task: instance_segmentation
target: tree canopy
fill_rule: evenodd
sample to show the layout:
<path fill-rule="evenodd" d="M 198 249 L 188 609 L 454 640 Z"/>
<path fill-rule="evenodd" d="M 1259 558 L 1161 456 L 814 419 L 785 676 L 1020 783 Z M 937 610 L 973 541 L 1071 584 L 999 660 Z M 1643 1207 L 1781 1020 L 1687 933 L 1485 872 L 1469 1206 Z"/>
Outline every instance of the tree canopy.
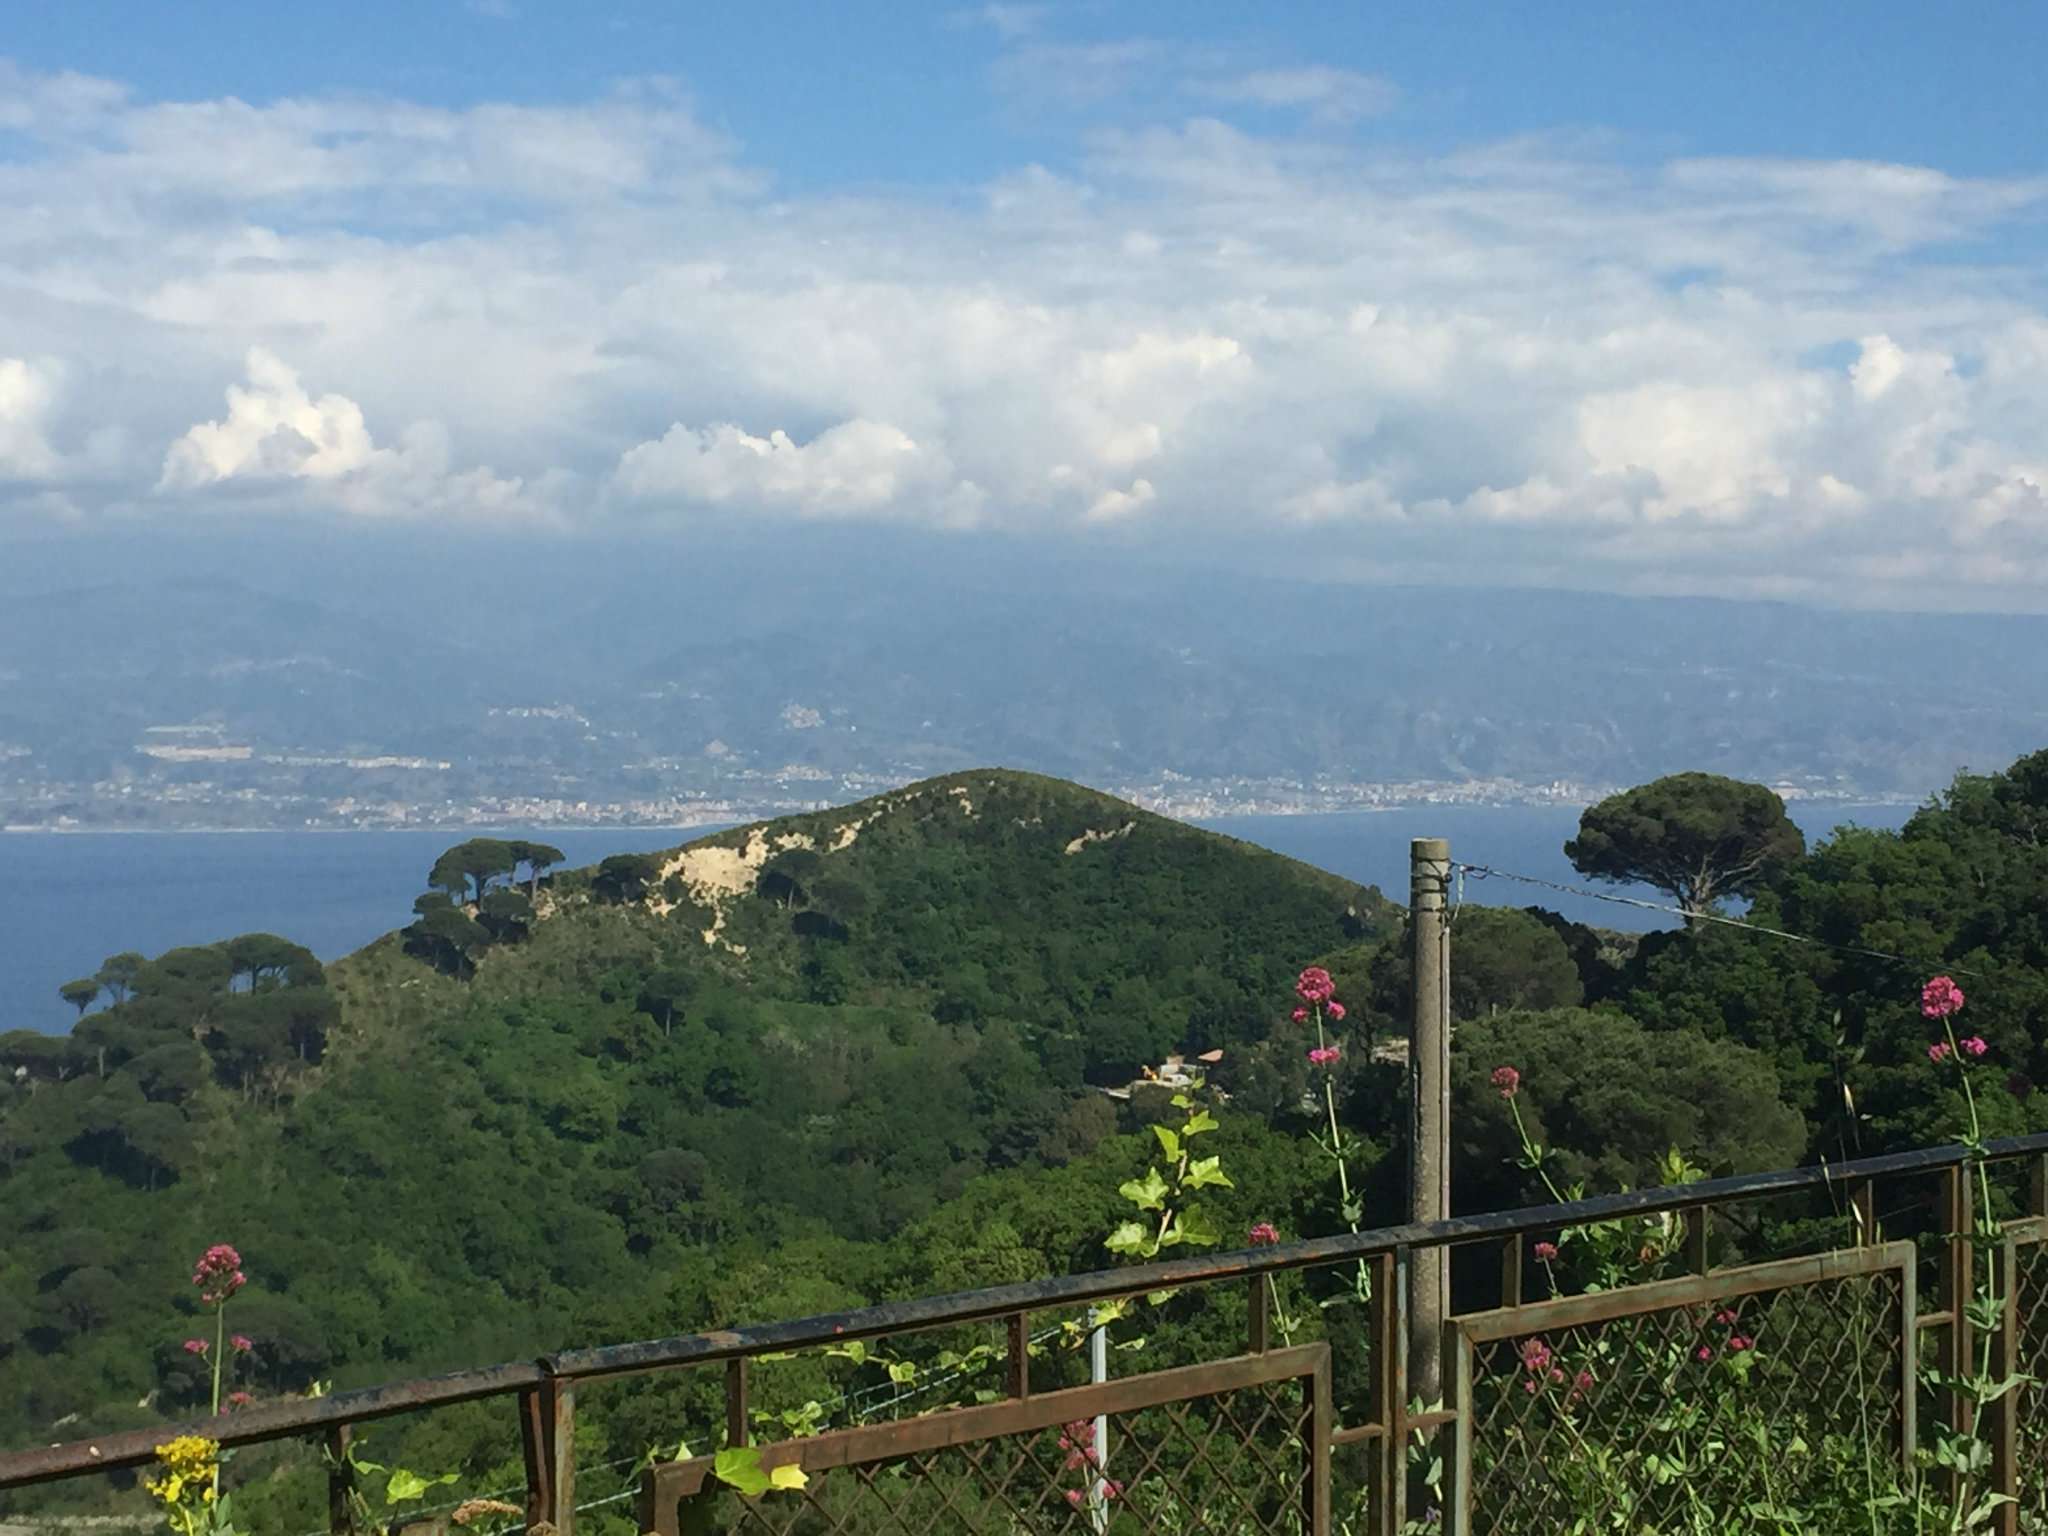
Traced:
<path fill-rule="evenodd" d="M 1648 884 L 1671 893 L 1691 917 L 1711 912 L 1720 898 L 1747 896 L 1771 872 L 1804 853 L 1804 836 L 1786 815 L 1782 799 L 1766 787 L 1706 773 L 1680 773 L 1609 797 L 1583 812 L 1578 836 L 1566 843 L 1565 852 L 1579 873 L 1607 881 Z"/>

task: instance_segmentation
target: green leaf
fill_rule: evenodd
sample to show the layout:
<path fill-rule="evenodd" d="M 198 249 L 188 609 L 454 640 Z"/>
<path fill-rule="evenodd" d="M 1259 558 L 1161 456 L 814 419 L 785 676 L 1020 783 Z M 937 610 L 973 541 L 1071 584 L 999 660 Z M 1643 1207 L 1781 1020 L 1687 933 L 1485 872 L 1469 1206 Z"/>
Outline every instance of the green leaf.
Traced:
<path fill-rule="evenodd" d="M 1160 1143 L 1166 1157 L 1170 1160 L 1178 1159 L 1180 1152 L 1180 1136 L 1173 1130 L 1163 1125 L 1155 1124 L 1150 1127 Z"/>
<path fill-rule="evenodd" d="M 866 1363 L 867 1357 L 867 1347 L 864 1341 L 853 1341 L 843 1346 L 828 1349 L 827 1354 L 850 1360 L 857 1365 Z"/>
<path fill-rule="evenodd" d="M 1144 1210 L 1162 1210 L 1169 1188 L 1157 1167 L 1149 1168 L 1145 1180 L 1130 1180 L 1121 1185 L 1119 1193 Z"/>
<path fill-rule="evenodd" d="M 897 1384 L 907 1384 L 915 1381 L 918 1373 L 916 1365 L 908 1361 L 898 1361 L 890 1364 L 887 1368 L 888 1379 Z"/>
<path fill-rule="evenodd" d="M 768 1474 L 769 1488 L 776 1490 L 795 1490 L 806 1486 L 808 1481 L 807 1474 L 799 1467 L 793 1464 L 784 1464 L 772 1469 Z"/>
<path fill-rule="evenodd" d="M 1220 1123 L 1205 1109 L 1200 1109 L 1190 1117 L 1181 1130 L 1182 1137 L 1190 1137 L 1206 1132 L 1218 1129 Z"/>
<path fill-rule="evenodd" d="M 393 1504 L 418 1498 L 432 1487 L 456 1482 L 458 1474 L 452 1472 L 435 1478 L 428 1478 L 404 1468 L 392 1469 L 385 1495 L 386 1504 Z"/>
<path fill-rule="evenodd" d="M 1206 1212 L 1199 1207 L 1190 1207 L 1180 1213 L 1175 1222 L 1175 1231 L 1180 1240 L 1187 1243 L 1201 1245 L 1213 1245 L 1220 1241 L 1220 1233 Z"/>
<path fill-rule="evenodd" d="M 713 1476 L 749 1497 L 758 1497 L 771 1487 L 770 1475 L 760 1466 L 760 1448 L 751 1446 L 725 1448 L 717 1452 L 714 1458 Z"/>
<path fill-rule="evenodd" d="M 1185 1186 L 1190 1189 L 1198 1189 L 1213 1186 L 1234 1187 L 1231 1180 L 1220 1170 L 1220 1155 L 1195 1160 L 1190 1166 L 1184 1180 Z"/>
<path fill-rule="evenodd" d="M 1110 1235 L 1105 1244 L 1109 1251 L 1120 1254 L 1144 1251 L 1150 1239 L 1150 1234 L 1147 1228 L 1137 1222 L 1127 1222 L 1122 1224 Z"/>

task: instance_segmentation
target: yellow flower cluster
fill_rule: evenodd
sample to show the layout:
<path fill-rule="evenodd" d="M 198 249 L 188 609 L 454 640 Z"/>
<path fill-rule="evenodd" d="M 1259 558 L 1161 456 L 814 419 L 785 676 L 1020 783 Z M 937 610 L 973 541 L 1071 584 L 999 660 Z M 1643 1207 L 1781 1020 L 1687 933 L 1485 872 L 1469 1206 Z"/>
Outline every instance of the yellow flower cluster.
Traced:
<path fill-rule="evenodd" d="M 186 1435 L 154 1448 L 162 1470 L 161 1475 L 145 1479 L 146 1490 L 169 1507 L 179 1504 L 188 1486 L 203 1482 L 202 1500 L 209 1503 L 214 1499 L 213 1474 L 218 1459 L 219 1443 L 203 1437 Z"/>

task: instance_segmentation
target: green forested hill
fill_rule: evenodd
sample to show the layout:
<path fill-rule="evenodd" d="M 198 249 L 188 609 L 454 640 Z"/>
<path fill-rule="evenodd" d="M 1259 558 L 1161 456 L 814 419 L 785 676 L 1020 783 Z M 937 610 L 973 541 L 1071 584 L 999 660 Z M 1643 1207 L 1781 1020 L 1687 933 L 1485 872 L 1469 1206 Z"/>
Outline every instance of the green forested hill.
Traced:
<path fill-rule="evenodd" d="M 1328 964 L 1349 1007 L 1336 1103 L 1367 1174 L 1365 1221 L 1398 1217 L 1401 1069 L 1370 1054 L 1404 1007 L 1403 915 L 1375 891 L 1055 780 L 983 770 L 581 871 L 544 871 L 546 850 L 495 845 L 452 854 L 406 928 L 331 966 L 268 934 L 108 964 L 114 1005 L 86 1014 L 70 1037 L 0 1036 L 0 1444 L 17 1445 L 187 1414 L 204 1399 L 187 1271 L 208 1243 L 235 1242 L 251 1275 L 233 1321 L 252 1340 L 239 1380 L 260 1396 L 529 1355 L 557 1345 L 641 1337 L 1103 1265 L 1118 1193 L 1153 1154 L 1142 1109 L 1098 1094 L 1174 1049 L 1223 1050 L 1216 1078 L 1231 1095 L 1216 1142 L 1236 1187 L 1213 1192 L 1222 1232 L 1269 1220 L 1290 1236 L 1340 1229 L 1289 986 L 1305 962 Z M 1981 1107 L 1991 1134 L 2048 1126 L 2048 768 L 2047 752 L 1996 775 L 1966 776 L 1897 834 L 1848 832 L 1775 871 L 1755 895 L 1754 917 L 1837 948 L 1705 925 L 1621 945 L 1543 913 L 1465 909 L 1452 926 L 1457 1204 L 1483 1210 L 1537 1199 L 1488 1070 L 1520 1062 L 1523 1113 L 1571 1178 L 1643 1183 L 1670 1146 L 1713 1174 L 1943 1140 L 1961 1111 L 1928 1073 L 1919 983 L 1952 968 L 2008 1089 Z M 462 1470 L 468 1491 L 518 1479 L 502 1423 L 478 1407 L 396 1435 L 413 1463 Z M 282 1448 L 237 1465 L 255 1523 L 319 1521 L 317 1469 Z M 578 1427 L 595 1460 L 675 1432 L 674 1404 L 626 1396 L 589 1403 Z"/>
<path fill-rule="evenodd" d="M 1314 954 L 1387 930 L 1390 908 L 1374 891 L 1051 779 L 987 771 L 937 780 L 841 810 L 728 832 L 659 856 L 550 875 L 515 920 L 516 896 L 490 931 L 445 911 L 325 969 L 282 940 L 278 964 L 254 970 L 223 949 L 175 951 L 148 964 L 66 1041 L 19 1034 L 1 1039 L 0 1443 L 16 1444 L 191 1406 L 201 1394 L 199 1365 L 181 1350 L 190 1257 L 215 1240 L 242 1247 L 253 1281 L 237 1308 L 260 1390 L 372 1379 L 524 1354 L 597 1337 L 680 1328 L 931 1283 L 902 1235 L 997 1170 L 1050 1173 L 1087 1156 L 1117 1130 L 1113 1106 L 1089 1085 L 1125 1081 L 1172 1049 L 1249 1046 L 1283 1017 L 1293 971 Z M 960 1285 L 1099 1260 L 1098 1176 L 1049 1228 L 983 1262 L 978 1232 L 956 1233 L 935 1272 Z M 777 1287 L 735 1281 L 769 1251 L 833 1255 L 776 1267 Z"/>

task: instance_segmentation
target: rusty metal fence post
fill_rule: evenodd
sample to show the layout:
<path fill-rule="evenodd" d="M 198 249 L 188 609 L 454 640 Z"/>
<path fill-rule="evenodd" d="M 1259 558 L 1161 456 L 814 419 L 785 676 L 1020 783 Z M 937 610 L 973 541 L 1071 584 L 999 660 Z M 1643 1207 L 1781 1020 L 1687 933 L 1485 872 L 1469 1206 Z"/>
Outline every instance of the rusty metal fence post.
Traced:
<path fill-rule="evenodd" d="M 546 1525 L 560 1536 L 572 1536 L 574 1519 L 574 1383 L 551 1375 L 536 1386 L 519 1392 L 522 1449 L 527 1483 L 527 1530 Z"/>

